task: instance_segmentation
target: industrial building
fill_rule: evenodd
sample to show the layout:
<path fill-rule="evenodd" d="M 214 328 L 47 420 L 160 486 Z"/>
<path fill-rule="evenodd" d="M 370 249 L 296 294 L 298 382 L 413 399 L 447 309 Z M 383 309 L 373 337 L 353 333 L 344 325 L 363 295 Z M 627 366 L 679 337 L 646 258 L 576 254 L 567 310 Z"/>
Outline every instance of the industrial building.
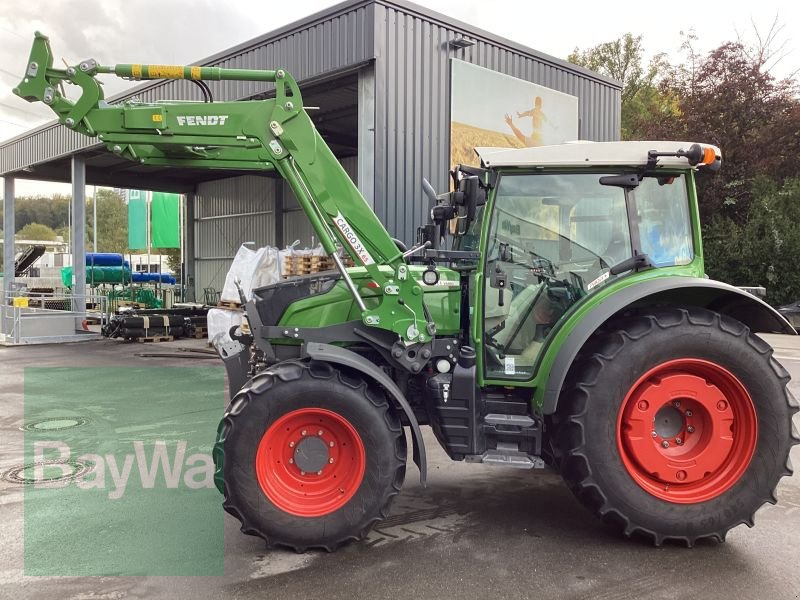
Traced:
<path fill-rule="evenodd" d="M 306 106 L 319 108 L 310 112 L 315 124 L 390 232 L 407 242 L 413 240 L 415 227 L 425 222 L 428 203 L 421 189 L 423 176 L 441 191 L 448 187 L 447 172 L 450 167 L 451 75 L 455 60 L 541 86 L 577 99 L 576 124 L 578 139 L 601 141 L 619 140 L 621 87 L 618 82 L 403 0 L 350 0 L 203 60 L 196 64 L 233 68 L 289 70 L 300 84 Z M 284 246 L 298 239 L 304 244 L 312 244 L 312 231 L 286 185 L 276 177 L 228 171 L 152 168 L 128 161 L 109 153 L 100 143 L 52 122 L 0 144 L 0 173 L 5 179 L 5 235 L 13 237 L 14 178 L 72 182 L 74 223 L 83 223 L 85 184 L 176 192 L 186 194 L 186 283 L 198 297 L 207 286 L 219 289 L 239 244 Z M 110 100 L 117 101 L 138 97 L 143 101 L 174 99 L 201 99 L 199 90 L 187 81 L 155 81 L 142 84 Z M 255 82 L 212 82 L 212 90 L 217 100 L 270 98 L 273 85 Z M 73 265 L 83 265 L 84 232 L 73 232 Z M 488 94 L 484 88 L 470 91 L 479 104 Z"/>

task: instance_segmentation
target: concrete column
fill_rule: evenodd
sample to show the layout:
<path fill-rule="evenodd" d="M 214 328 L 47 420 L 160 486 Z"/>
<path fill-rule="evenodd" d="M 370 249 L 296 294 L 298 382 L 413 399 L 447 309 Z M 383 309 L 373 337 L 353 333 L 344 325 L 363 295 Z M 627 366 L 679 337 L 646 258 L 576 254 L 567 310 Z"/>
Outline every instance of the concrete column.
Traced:
<path fill-rule="evenodd" d="M 73 293 L 76 296 L 86 296 L 86 270 L 85 261 L 86 234 L 85 159 L 79 156 L 73 156 L 72 161 L 72 230 Z M 85 302 L 79 302 L 72 309 L 85 313 Z"/>
<path fill-rule="evenodd" d="M 375 69 L 371 65 L 359 71 L 358 90 L 358 135 L 357 186 L 369 205 L 374 211 L 375 187 Z"/>
<path fill-rule="evenodd" d="M 3 271 L 4 283 L 4 291 L 6 295 L 11 291 L 14 283 L 15 274 L 14 270 L 15 244 L 15 178 L 6 176 L 4 179 L 4 193 L 3 198 L 4 220 L 3 228 L 4 232 L 4 267 Z"/>
<path fill-rule="evenodd" d="M 185 287 L 185 295 L 186 301 L 197 301 L 198 294 L 195 288 L 196 274 L 195 264 L 196 256 L 195 231 L 196 199 L 195 193 L 186 193 L 185 212 L 184 235 L 185 244 L 184 251 L 184 273 L 185 279 L 183 283 Z"/>

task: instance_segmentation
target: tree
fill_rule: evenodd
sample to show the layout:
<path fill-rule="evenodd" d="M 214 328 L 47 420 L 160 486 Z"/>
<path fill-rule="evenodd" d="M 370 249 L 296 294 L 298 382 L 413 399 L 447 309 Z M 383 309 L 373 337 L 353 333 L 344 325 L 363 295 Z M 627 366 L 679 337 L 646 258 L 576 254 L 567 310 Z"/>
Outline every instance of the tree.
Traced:
<path fill-rule="evenodd" d="M 125 253 L 127 249 L 127 208 L 121 195 L 111 189 L 98 189 L 96 197 L 89 200 L 86 211 L 87 222 L 86 226 L 87 230 L 86 239 L 87 248 L 92 248 L 93 234 L 93 203 L 97 201 L 97 248 L 99 252 L 108 252 Z"/>
<path fill-rule="evenodd" d="M 659 74 L 667 70 L 669 66 L 665 54 L 657 54 L 645 65 L 642 37 L 627 33 L 616 40 L 598 45 L 582 51 L 577 48 L 567 57 L 569 61 L 621 82 L 623 86 L 621 97 L 621 131 L 623 139 L 639 139 L 642 122 L 651 119 L 653 114 L 671 117 L 677 113 L 677 100 L 669 90 L 659 88 L 658 83 Z"/>
<path fill-rule="evenodd" d="M 49 226 L 38 223 L 28 223 L 16 232 L 16 239 L 43 241 L 56 241 L 56 232 Z"/>
<path fill-rule="evenodd" d="M 697 54 L 693 47 L 694 37 L 689 35 L 683 46 L 688 58 L 671 69 L 661 84 L 663 92 L 679 97 L 678 114 L 668 118 L 653 118 L 643 126 L 646 137 L 653 139 L 685 139 L 712 143 L 719 146 L 723 153 L 723 168 L 719 176 L 700 180 L 702 222 L 709 224 L 714 216 L 725 215 L 741 225 L 747 220 L 753 198 L 753 183 L 758 176 L 770 178 L 779 186 L 789 178 L 800 175 L 796 158 L 800 148 L 800 104 L 796 82 L 789 80 L 777 80 L 765 66 L 770 54 L 749 48 L 741 42 L 726 43 L 704 56 Z"/>
<path fill-rule="evenodd" d="M 181 282 L 182 273 L 181 270 L 181 252 L 180 248 L 175 248 L 157 249 L 155 248 L 151 250 L 153 254 L 160 254 L 166 256 L 167 267 L 172 271 L 178 282 Z"/>
<path fill-rule="evenodd" d="M 30 223 L 37 223 L 45 225 L 55 230 L 68 225 L 68 218 L 70 197 L 58 194 L 51 196 L 24 196 L 15 199 L 15 222 L 17 227 L 21 228 Z"/>
<path fill-rule="evenodd" d="M 797 258 L 800 254 L 800 229 L 796 226 L 800 219 L 800 178 L 788 180 L 780 186 L 767 177 L 758 177 L 753 184 L 754 198 L 745 222 L 740 225 L 730 218 L 718 215 L 713 218 L 707 227 L 704 236 L 704 243 L 707 271 L 715 277 L 740 285 L 759 285 L 767 288 L 767 300 L 776 306 L 797 300 L 800 289 L 800 271 L 796 268 Z"/>

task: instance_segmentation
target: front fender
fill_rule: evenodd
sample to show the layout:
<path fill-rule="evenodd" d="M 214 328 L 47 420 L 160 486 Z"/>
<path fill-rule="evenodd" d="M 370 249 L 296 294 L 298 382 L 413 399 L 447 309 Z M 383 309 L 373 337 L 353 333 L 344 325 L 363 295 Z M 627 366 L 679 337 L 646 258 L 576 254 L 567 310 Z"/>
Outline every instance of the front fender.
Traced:
<path fill-rule="evenodd" d="M 309 342 L 304 345 L 304 354 L 313 359 L 344 366 L 357 371 L 382 386 L 397 403 L 405 414 L 409 422 L 412 433 L 414 460 L 420 471 L 420 482 L 425 488 L 427 471 L 425 446 L 419 424 L 410 405 L 402 392 L 392 379 L 387 376 L 385 372 L 375 365 L 354 352 L 345 348 L 329 344 Z"/>
<path fill-rule="evenodd" d="M 587 341 L 602 325 L 616 314 L 627 308 L 655 305 L 690 306 L 706 308 L 738 320 L 749 327 L 753 332 L 797 335 L 796 331 L 780 313 L 759 298 L 730 285 L 715 280 L 685 277 L 663 277 L 649 280 L 624 288 L 606 299 L 585 315 L 573 329 L 559 349 L 548 375 L 543 397 L 542 410 L 544 414 L 553 414 L 556 410 L 559 396 L 569 369 L 578 353 Z"/>

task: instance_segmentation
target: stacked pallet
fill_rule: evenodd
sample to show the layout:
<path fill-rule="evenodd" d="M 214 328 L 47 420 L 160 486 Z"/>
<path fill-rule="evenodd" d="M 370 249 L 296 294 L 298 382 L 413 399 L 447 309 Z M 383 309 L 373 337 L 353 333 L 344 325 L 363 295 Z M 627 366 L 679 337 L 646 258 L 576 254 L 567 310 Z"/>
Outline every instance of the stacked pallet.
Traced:
<path fill-rule="evenodd" d="M 231 310 L 240 310 L 242 306 L 241 303 L 237 302 L 223 300 L 219 301 L 216 307 L 219 308 Z"/>
<path fill-rule="evenodd" d="M 333 259 L 327 256 L 313 255 L 292 255 L 284 257 L 283 272 L 283 279 L 296 276 L 313 274 L 337 269 Z M 344 256 L 342 261 L 346 267 L 353 267 L 353 260 L 348 256 Z"/>

